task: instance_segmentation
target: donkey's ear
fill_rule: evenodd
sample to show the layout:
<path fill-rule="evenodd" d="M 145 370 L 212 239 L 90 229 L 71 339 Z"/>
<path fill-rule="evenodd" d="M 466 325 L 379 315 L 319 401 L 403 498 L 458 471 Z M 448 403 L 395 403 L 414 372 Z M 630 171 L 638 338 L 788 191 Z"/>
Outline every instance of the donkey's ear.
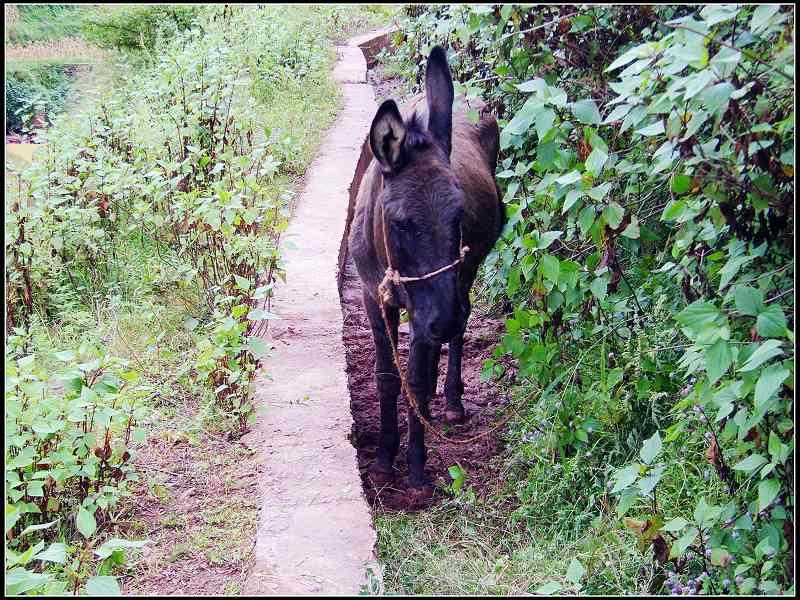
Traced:
<path fill-rule="evenodd" d="M 371 149 L 384 175 L 391 175 L 396 174 L 402 165 L 403 156 L 403 143 L 407 132 L 401 115 L 396 104 L 393 100 L 386 100 L 379 108 L 372 122 L 370 133 L 370 143 Z"/>
<path fill-rule="evenodd" d="M 429 112 L 429 118 L 428 129 L 436 141 L 445 151 L 448 157 L 451 153 L 452 137 L 452 108 L 454 96 L 454 90 L 451 73 L 448 65 L 445 51 L 439 46 L 435 46 L 429 55 L 426 72 L 426 93 Z"/>

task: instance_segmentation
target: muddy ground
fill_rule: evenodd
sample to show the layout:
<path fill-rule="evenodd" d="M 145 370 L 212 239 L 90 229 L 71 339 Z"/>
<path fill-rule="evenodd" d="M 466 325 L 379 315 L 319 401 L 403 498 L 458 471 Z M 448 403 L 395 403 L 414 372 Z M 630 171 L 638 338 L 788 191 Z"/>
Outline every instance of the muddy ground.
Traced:
<path fill-rule="evenodd" d="M 376 457 L 379 431 L 379 409 L 374 378 L 374 344 L 362 300 L 361 283 L 352 260 L 347 256 L 340 273 L 340 290 L 343 318 L 343 338 L 345 347 L 353 423 L 351 441 L 357 449 L 358 465 L 366 497 L 373 507 L 380 510 L 397 511 L 411 511 L 406 492 L 408 471 L 405 457 L 407 444 L 407 405 L 402 396 L 398 402 L 398 418 L 402 443 L 395 463 L 395 481 L 378 490 L 369 478 L 367 470 Z M 437 393 L 430 403 L 433 424 L 449 436 L 457 439 L 474 436 L 491 428 L 505 400 L 493 384 L 480 382 L 481 365 L 498 341 L 503 327 L 502 321 L 479 316 L 473 311 L 465 334 L 462 370 L 465 391 L 463 401 L 468 417 L 467 423 L 449 428 L 443 423 L 444 399 L 443 390 L 448 354 L 447 345 L 442 348 Z M 489 477 L 489 460 L 500 452 L 501 444 L 496 431 L 471 444 L 461 445 L 438 440 L 431 434 L 425 435 L 428 454 L 426 473 L 439 487 L 453 482 L 448 473 L 448 467 L 459 464 L 467 471 L 472 488 L 480 493 L 482 481 Z M 368 78 L 379 101 L 401 86 L 398 81 L 380 79 L 382 70 L 370 70 Z M 408 326 L 401 323 L 399 336 L 401 360 L 407 360 Z M 446 493 L 438 488 L 429 504 L 441 501 Z"/>

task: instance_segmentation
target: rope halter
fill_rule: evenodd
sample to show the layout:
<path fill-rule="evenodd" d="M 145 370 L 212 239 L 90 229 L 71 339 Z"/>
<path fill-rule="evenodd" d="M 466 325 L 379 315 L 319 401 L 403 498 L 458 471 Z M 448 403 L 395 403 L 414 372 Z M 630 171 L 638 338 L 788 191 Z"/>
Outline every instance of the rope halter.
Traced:
<path fill-rule="evenodd" d="M 400 287 L 405 283 L 410 282 L 426 280 L 452 269 L 464 262 L 466 254 L 470 251 L 469 246 L 463 245 L 463 231 L 459 228 L 460 233 L 459 246 L 459 257 L 451 263 L 431 272 L 421 276 L 402 276 L 398 270 L 393 267 L 387 239 L 387 230 L 385 216 L 385 212 L 381 206 L 382 216 L 383 240 L 387 263 L 387 266 L 384 277 L 378 287 L 378 294 L 381 301 L 385 303 L 391 303 L 394 295 L 390 283 Z"/>

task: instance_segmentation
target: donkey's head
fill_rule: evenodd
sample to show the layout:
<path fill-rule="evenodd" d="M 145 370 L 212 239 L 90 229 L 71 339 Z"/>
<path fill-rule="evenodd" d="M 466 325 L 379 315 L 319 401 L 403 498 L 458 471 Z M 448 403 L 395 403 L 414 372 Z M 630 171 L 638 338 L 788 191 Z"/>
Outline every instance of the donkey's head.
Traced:
<path fill-rule="evenodd" d="M 460 248 L 463 195 L 451 168 L 453 83 L 444 50 L 437 46 L 430 52 L 426 72 L 427 124 L 423 115 L 415 114 L 405 122 L 394 101 L 388 100 L 381 105 L 372 123 L 370 134 L 371 148 L 383 174 L 384 184 L 378 203 L 382 208 L 385 235 L 392 266 L 404 276 L 423 276 L 458 259 Z M 407 283 L 408 308 L 414 331 L 433 342 L 442 343 L 450 340 L 463 328 L 466 312 L 459 290 L 458 269 L 451 269 L 426 280 Z"/>

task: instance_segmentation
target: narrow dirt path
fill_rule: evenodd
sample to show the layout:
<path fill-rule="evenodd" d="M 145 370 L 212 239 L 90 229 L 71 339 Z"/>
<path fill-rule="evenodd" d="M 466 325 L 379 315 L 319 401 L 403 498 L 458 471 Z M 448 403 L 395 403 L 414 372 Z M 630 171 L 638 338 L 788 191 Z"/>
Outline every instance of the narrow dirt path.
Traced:
<path fill-rule="evenodd" d="M 256 399 L 266 410 L 251 434 L 243 438 L 249 446 L 261 449 L 264 466 L 261 482 L 263 496 L 253 569 L 243 592 L 250 594 L 356 594 L 367 582 L 367 567 L 380 576 L 373 554 L 375 539 L 369 508 L 364 499 L 356 462 L 356 451 L 348 439 L 352 424 L 342 341 L 342 317 L 337 286 L 337 258 L 346 220 L 349 197 L 348 190 L 375 108 L 371 86 L 366 84 L 366 61 L 357 44 L 370 36 L 362 36 L 341 47 L 334 75 L 344 94 L 344 108 L 327 134 L 309 171 L 287 233 L 298 249 L 286 252 L 287 284 L 279 287 L 272 307 L 282 319 L 271 324 L 270 340 L 276 349 L 264 365 L 269 377 L 257 382 Z"/>

